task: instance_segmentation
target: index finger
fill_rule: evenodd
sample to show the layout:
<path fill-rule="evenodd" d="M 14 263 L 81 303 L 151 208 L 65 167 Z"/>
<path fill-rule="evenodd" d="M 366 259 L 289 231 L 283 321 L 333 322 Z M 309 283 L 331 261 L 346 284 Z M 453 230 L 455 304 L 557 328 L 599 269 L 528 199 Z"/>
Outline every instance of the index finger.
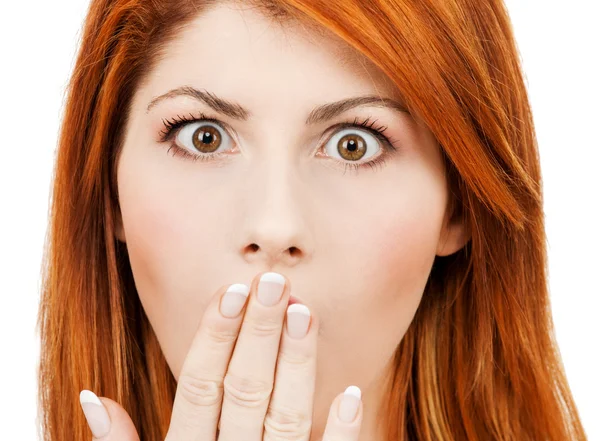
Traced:
<path fill-rule="evenodd" d="M 209 302 L 182 367 L 178 382 L 169 429 L 166 440 L 186 441 L 200 439 L 215 439 L 223 395 L 223 381 L 243 319 L 243 313 L 235 313 L 238 308 L 243 310 L 250 290 L 247 285 L 238 283 L 221 287 Z M 220 306 L 229 317 L 221 314 Z"/>

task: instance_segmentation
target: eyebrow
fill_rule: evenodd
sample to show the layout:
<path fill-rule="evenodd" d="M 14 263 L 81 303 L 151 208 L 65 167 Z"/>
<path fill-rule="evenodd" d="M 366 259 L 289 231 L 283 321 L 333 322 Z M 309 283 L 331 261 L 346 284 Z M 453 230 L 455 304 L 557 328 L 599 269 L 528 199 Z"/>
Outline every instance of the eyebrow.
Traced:
<path fill-rule="evenodd" d="M 313 109 L 310 113 L 306 121 L 306 125 L 317 124 L 333 118 L 351 109 L 361 106 L 384 107 L 410 114 L 404 102 L 389 98 L 372 95 L 366 95 L 349 98 L 321 105 Z M 179 96 L 187 96 L 202 102 L 210 107 L 214 110 L 231 118 L 242 121 L 247 121 L 252 115 L 252 113 L 239 104 L 217 97 L 216 95 L 205 90 L 200 90 L 190 86 L 183 86 L 171 90 L 168 92 L 153 99 L 147 107 L 146 114 L 161 101 Z"/>

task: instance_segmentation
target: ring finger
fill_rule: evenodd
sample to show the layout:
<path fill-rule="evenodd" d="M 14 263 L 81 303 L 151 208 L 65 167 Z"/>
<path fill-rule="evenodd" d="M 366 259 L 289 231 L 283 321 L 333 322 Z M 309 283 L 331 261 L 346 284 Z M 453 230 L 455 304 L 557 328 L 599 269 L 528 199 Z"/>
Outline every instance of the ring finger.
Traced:
<path fill-rule="evenodd" d="M 316 373 L 316 366 L 318 323 L 316 316 L 312 316 L 308 307 L 300 303 L 289 305 L 277 363 L 274 389 L 264 424 L 265 431 L 264 436 L 264 441 L 280 441 L 292 439 L 299 441 L 308 441 L 310 437 L 313 411 Z"/>

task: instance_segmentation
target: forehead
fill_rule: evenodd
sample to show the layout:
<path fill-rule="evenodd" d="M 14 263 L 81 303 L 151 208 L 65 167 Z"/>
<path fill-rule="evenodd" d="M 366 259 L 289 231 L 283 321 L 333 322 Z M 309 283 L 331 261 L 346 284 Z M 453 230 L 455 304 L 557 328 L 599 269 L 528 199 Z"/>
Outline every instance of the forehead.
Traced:
<path fill-rule="evenodd" d="M 262 10 L 241 2 L 224 1 L 219 2 L 204 10 L 187 26 L 180 33 L 178 38 L 172 42 L 173 46 L 184 45 L 200 39 L 209 44 L 216 44 L 222 47 L 233 44 L 237 46 L 241 44 L 240 49 L 246 49 L 251 45 L 257 48 L 283 51 L 296 50 L 309 46 L 322 49 L 340 56 L 346 59 L 360 55 L 332 32 L 319 24 L 306 21 L 301 22 L 293 18 L 286 19 L 281 23 L 271 17 Z"/>
<path fill-rule="evenodd" d="M 367 58 L 327 29 L 317 24 L 289 20 L 281 25 L 254 7 L 238 2 L 221 2 L 201 13 L 178 33 L 176 37 L 165 46 L 164 55 L 155 70 L 160 77 L 179 77 L 180 81 L 199 79 L 210 81 L 213 86 L 225 85 L 260 82 L 258 76 L 274 85 L 284 77 L 288 85 L 294 84 L 298 87 L 324 88 L 331 89 L 333 82 L 348 87 L 369 83 L 371 91 L 393 95 L 395 89 L 385 74 Z"/>

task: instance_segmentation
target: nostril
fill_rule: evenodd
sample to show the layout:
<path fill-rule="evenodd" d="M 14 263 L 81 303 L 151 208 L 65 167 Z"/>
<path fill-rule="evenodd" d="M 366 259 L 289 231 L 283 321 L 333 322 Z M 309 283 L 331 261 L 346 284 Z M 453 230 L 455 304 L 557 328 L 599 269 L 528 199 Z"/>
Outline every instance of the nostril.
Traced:
<path fill-rule="evenodd" d="M 288 256 L 295 260 L 302 258 L 303 252 L 299 248 L 295 246 L 290 246 L 286 251 L 280 252 L 280 258 L 284 255 Z M 245 251 L 248 255 L 257 255 L 257 252 L 262 248 L 255 243 L 253 243 L 246 246 Z M 267 253 L 267 250 L 263 248 L 263 252 Z"/>

